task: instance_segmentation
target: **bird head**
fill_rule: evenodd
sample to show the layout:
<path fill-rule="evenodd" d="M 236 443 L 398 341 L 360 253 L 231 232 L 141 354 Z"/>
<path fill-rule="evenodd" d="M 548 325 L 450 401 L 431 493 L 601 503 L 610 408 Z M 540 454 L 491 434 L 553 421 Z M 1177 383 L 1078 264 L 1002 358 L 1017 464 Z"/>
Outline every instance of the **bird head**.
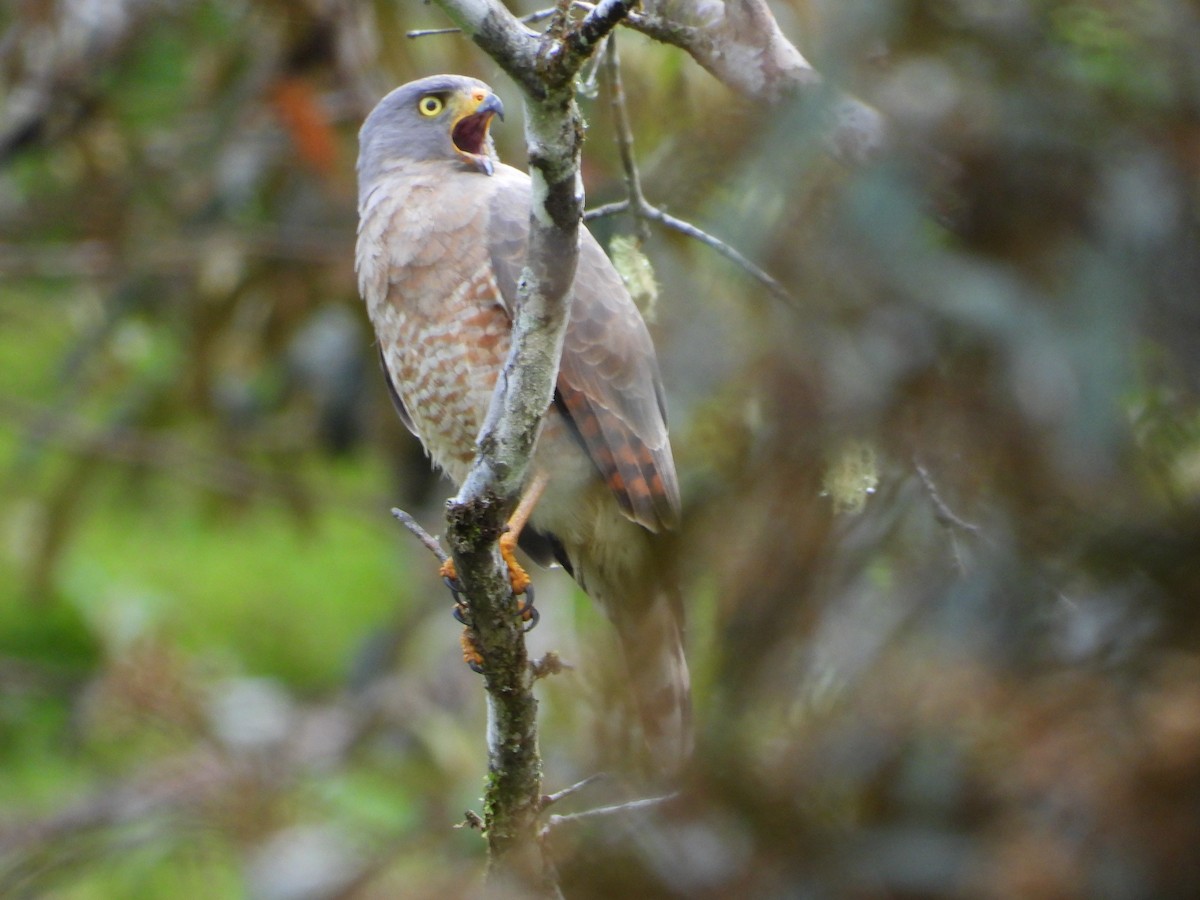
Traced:
<path fill-rule="evenodd" d="M 390 161 L 394 159 L 459 161 L 487 175 L 494 173 L 495 153 L 488 130 L 493 116 L 503 117 L 503 104 L 488 85 L 476 79 L 453 75 L 435 75 L 402 85 L 383 98 L 368 116 L 360 131 L 359 171 L 361 180 L 368 180 Z"/>

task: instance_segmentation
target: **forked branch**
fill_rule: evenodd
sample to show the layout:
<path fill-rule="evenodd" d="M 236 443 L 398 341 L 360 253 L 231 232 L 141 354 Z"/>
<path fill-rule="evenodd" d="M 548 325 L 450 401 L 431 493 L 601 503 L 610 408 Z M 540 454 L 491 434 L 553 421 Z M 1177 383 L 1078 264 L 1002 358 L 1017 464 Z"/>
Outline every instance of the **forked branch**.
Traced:
<path fill-rule="evenodd" d="M 794 307 L 799 304 L 782 284 L 735 248 L 691 223 L 673 216 L 653 205 L 645 198 L 634 151 L 634 140 L 627 109 L 620 68 L 616 36 L 612 35 L 608 38 L 605 59 L 605 69 L 608 81 L 616 138 L 625 179 L 627 199 L 597 207 L 584 213 L 587 221 L 627 212 L 633 217 L 635 232 L 642 241 L 648 236 L 645 222 L 654 222 L 699 241 L 733 262 L 762 284 L 773 296 Z"/>

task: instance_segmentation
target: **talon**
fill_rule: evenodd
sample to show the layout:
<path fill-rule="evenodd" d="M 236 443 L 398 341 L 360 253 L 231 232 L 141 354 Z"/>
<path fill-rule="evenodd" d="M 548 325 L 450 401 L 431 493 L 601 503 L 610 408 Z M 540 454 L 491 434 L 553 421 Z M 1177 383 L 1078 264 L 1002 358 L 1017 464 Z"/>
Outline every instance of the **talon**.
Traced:
<path fill-rule="evenodd" d="M 475 644 L 473 632 L 468 629 L 461 634 L 460 641 L 464 660 L 470 669 L 477 674 L 483 674 L 483 667 L 482 669 L 483 657 L 479 652 Z"/>
<path fill-rule="evenodd" d="M 523 630 L 527 633 L 537 625 L 540 619 L 540 614 L 534 604 L 534 592 L 533 585 L 529 584 L 519 599 L 517 611 L 519 618 L 528 623 Z"/>
<path fill-rule="evenodd" d="M 452 617 L 460 624 L 469 628 L 472 624 L 464 603 L 458 602 L 456 597 L 456 602 L 452 610 Z"/>
<path fill-rule="evenodd" d="M 452 593 L 456 595 L 456 600 L 458 594 L 462 593 L 462 588 L 461 583 L 458 578 L 454 562 L 452 557 L 447 557 L 441 565 L 439 569 L 439 574 Z"/>

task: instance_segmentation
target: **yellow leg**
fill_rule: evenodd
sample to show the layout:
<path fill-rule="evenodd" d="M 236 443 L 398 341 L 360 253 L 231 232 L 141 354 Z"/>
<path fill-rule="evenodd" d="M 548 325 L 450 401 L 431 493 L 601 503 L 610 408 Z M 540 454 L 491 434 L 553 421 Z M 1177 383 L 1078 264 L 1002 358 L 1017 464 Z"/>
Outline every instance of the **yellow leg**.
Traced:
<path fill-rule="evenodd" d="M 529 623 L 525 631 L 537 624 L 538 617 L 537 612 L 533 605 L 533 594 L 530 588 L 531 579 L 514 555 L 520 534 L 527 522 L 548 481 L 548 477 L 542 473 L 536 473 L 513 514 L 506 525 L 499 541 L 501 554 L 508 568 L 511 587 L 515 595 L 529 595 L 518 607 L 519 618 Z M 483 659 L 476 645 L 476 635 L 468 623 L 466 607 L 460 603 L 456 617 L 467 626 L 460 639 L 464 660 L 473 671 L 482 672 Z M 439 572 L 442 577 L 457 583 L 457 573 L 453 559 L 448 556 L 441 566 Z"/>
<path fill-rule="evenodd" d="M 514 594 L 523 594 L 532 580 L 516 559 L 515 552 L 521 532 L 527 523 L 548 482 L 548 474 L 537 471 L 507 524 L 499 542 L 502 557 L 507 565 L 510 573 L 510 581 Z"/>
<path fill-rule="evenodd" d="M 501 554 L 509 570 L 512 589 L 515 594 L 523 594 L 532 580 L 517 560 L 515 554 L 520 534 L 532 513 L 548 482 L 548 475 L 539 471 L 534 476 L 514 512 L 506 524 L 499 541 Z M 457 581 L 457 574 L 454 562 L 450 556 L 440 566 L 439 573 L 442 577 Z"/>

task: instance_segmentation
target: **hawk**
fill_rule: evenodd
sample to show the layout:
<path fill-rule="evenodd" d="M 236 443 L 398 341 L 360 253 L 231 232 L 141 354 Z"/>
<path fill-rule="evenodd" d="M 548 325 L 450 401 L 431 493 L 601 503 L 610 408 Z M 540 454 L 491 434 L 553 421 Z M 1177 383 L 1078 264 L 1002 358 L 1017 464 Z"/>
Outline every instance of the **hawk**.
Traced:
<path fill-rule="evenodd" d="M 504 116 L 501 101 L 487 84 L 465 76 L 437 75 L 402 85 L 383 98 L 365 120 L 359 135 L 357 274 L 397 411 L 436 465 L 461 485 L 475 456 L 476 440 L 509 349 L 518 281 L 526 253 L 531 203 L 531 178 L 497 159 L 488 130 L 493 116 Z M 578 264 L 556 390 L 537 443 L 522 507 L 533 506 L 519 544 L 539 564 L 560 563 L 615 625 L 649 749 L 660 767 L 672 769 L 691 752 L 689 677 L 683 650 L 681 601 L 655 554 L 654 535 L 678 524 L 681 500 L 668 434 L 663 389 L 651 337 L 624 283 L 595 238 L 581 226 Z"/>

